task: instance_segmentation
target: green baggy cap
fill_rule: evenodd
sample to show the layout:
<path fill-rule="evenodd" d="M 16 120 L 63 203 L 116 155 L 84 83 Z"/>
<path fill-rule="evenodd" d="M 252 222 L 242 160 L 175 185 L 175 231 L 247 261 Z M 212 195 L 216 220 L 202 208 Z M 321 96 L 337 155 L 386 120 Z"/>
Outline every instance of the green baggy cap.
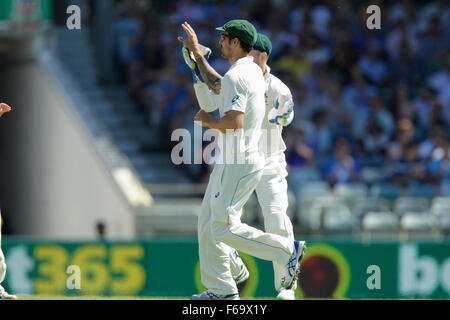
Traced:
<path fill-rule="evenodd" d="M 216 28 L 216 30 L 228 32 L 232 36 L 237 38 L 248 45 L 252 46 L 256 43 L 258 33 L 256 29 L 249 21 L 245 20 L 235 19 L 237 20 L 231 20 L 221 27 Z"/>
<path fill-rule="evenodd" d="M 253 49 L 254 49 L 261 52 L 266 52 L 269 57 L 272 51 L 272 44 L 270 40 L 266 35 L 259 33 L 258 34 L 257 40 L 253 47 Z"/>

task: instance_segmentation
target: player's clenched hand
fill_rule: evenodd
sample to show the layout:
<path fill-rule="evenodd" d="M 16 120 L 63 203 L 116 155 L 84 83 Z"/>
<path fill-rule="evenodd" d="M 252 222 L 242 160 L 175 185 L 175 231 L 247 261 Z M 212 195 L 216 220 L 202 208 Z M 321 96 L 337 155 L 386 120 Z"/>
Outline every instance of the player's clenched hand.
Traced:
<path fill-rule="evenodd" d="M 203 110 L 199 110 L 195 116 L 194 119 L 194 123 L 205 126 L 205 125 L 210 117 L 210 116 L 207 112 Z"/>
<path fill-rule="evenodd" d="M 11 107 L 8 104 L 4 103 L 0 103 L 0 117 L 5 113 L 11 111 Z"/>
<path fill-rule="evenodd" d="M 201 55 L 201 52 L 197 36 L 193 28 L 186 22 L 185 22 L 180 26 L 184 29 L 188 36 L 188 39 L 186 40 L 180 36 L 176 38 L 187 48 L 191 51 L 192 51 L 194 55 L 199 54 L 197 55 Z"/>

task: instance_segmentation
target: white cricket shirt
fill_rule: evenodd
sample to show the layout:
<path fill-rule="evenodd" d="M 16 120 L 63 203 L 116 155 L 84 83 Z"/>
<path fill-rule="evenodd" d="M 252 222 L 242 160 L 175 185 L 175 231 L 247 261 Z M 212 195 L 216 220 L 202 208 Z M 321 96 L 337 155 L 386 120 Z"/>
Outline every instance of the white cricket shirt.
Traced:
<path fill-rule="evenodd" d="M 230 68 L 224 76 L 221 82 L 221 90 L 219 96 L 215 96 L 221 118 L 230 110 L 240 111 L 244 113 L 244 121 L 243 128 L 234 133 L 223 135 L 226 141 L 225 150 L 221 150 L 228 154 L 237 155 L 249 155 L 255 153 L 261 153 L 260 146 L 261 129 L 263 120 L 265 115 L 265 100 L 264 102 L 265 85 L 264 78 L 261 69 L 253 61 L 253 57 L 245 57 L 237 60 Z"/>

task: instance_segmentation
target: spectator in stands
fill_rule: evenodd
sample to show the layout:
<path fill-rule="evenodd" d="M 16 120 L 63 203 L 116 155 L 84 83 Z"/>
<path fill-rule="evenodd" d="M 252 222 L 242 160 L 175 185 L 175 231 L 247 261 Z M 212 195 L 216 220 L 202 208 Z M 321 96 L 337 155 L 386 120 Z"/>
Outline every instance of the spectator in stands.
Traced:
<path fill-rule="evenodd" d="M 388 163 L 395 163 L 403 157 L 403 153 L 406 149 L 408 145 L 412 143 L 417 138 L 417 133 L 411 120 L 407 118 L 401 118 L 397 123 L 394 140 L 389 143 L 387 150 L 387 155 L 386 153 Z"/>
<path fill-rule="evenodd" d="M 414 26 L 408 24 L 406 17 L 400 17 L 396 23 L 396 27 L 388 34 L 386 42 L 386 48 L 391 59 L 392 60 L 398 60 L 402 47 L 408 48 L 410 55 L 414 56 L 418 54 L 420 45 L 418 37 Z"/>
<path fill-rule="evenodd" d="M 444 68 L 430 76 L 430 77 L 427 81 L 428 86 L 436 92 L 436 97 L 438 102 L 444 107 L 443 114 L 445 118 L 447 124 L 450 124 L 450 72 L 450 52 L 449 50 L 445 57 L 444 64 L 445 62 Z"/>
<path fill-rule="evenodd" d="M 377 163 L 393 176 L 395 172 L 405 181 L 426 180 L 426 164 L 420 161 L 435 162 L 447 140 L 445 136 L 440 138 L 431 133 L 438 127 L 446 129 L 450 127 L 450 7 L 447 1 L 434 1 L 424 4 L 405 0 L 389 3 L 375 1 L 388 16 L 381 30 L 370 30 L 365 27 L 366 5 L 357 6 L 351 2 L 325 3 L 265 0 L 243 1 L 183 1 L 143 5 L 147 1 L 127 0 L 117 4 L 116 51 L 117 60 L 123 68 L 124 79 L 149 118 L 149 125 L 163 125 L 166 131 L 178 126 L 185 127 L 193 120 L 189 108 L 195 108 L 196 103 L 192 98 L 192 87 L 178 64 L 182 58 L 173 42 L 179 30 L 179 23 L 186 19 L 194 24 L 205 44 L 214 50 L 209 61 L 219 72 L 224 73 L 228 69 L 223 59 L 219 59 L 216 36 L 208 30 L 234 18 L 243 18 L 253 21 L 263 33 L 268 34 L 274 45 L 269 63 L 273 73 L 287 83 L 296 102 L 295 117 L 306 122 L 301 132 L 285 130 L 285 139 L 296 143 L 287 144 L 286 156 L 292 168 L 307 166 L 313 161 L 322 169 L 322 160 L 330 156 L 334 137 L 346 137 L 335 148 L 335 154 L 324 179 L 353 181 L 358 175 L 358 165 L 367 165 L 366 159 L 378 155 L 382 161 Z M 348 170 L 349 165 L 353 160 L 354 168 Z M 408 166 L 415 169 L 403 170 Z"/>
<path fill-rule="evenodd" d="M 449 48 L 450 40 L 448 37 L 448 33 L 446 34 L 442 28 L 440 15 L 437 11 L 432 13 L 428 20 L 427 24 L 426 29 L 419 33 L 420 37 L 420 44 L 419 48 L 422 59 L 428 59 L 432 60 L 437 59 L 442 59 L 445 50 Z"/>
<path fill-rule="evenodd" d="M 392 181 L 400 186 L 405 189 L 413 182 L 425 182 L 427 176 L 427 172 L 424 163 L 420 161 L 419 154 L 419 144 L 415 141 L 408 143 L 403 151 L 400 159 L 392 166 L 389 177 Z"/>
<path fill-rule="evenodd" d="M 439 147 L 434 149 L 432 153 L 431 158 L 427 164 L 427 172 L 429 176 L 429 179 L 431 182 L 439 185 L 441 181 L 450 181 L 450 145 L 447 141 Z"/>
<path fill-rule="evenodd" d="M 367 50 L 367 54 L 361 56 L 358 62 L 358 66 L 362 73 L 367 76 L 371 83 L 377 84 L 381 84 L 387 78 L 388 74 L 388 66 L 384 58 L 383 54 L 384 54 L 380 44 L 376 42 L 371 42 Z"/>
<path fill-rule="evenodd" d="M 320 174 L 316 169 L 315 160 L 316 150 L 307 142 L 304 129 L 305 123 L 297 123 L 293 135 L 286 135 L 285 141 L 288 151 L 286 151 L 286 160 L 288 165 L 287 168 L 289 173 L 288 180 L 289 184 L 294 190 L 298 190 L 306 181 L 315 181 L 321 179 Z"/>
<path fill-rule="evenodd" d="M 395 89 L 394 116 L 398 119 L 408 119 L 413 122 L 415 122 L 417 118 L 413 103 L 412 102 L 409 97 L 408 86 L 404 83 L 398 83 Z"/>
<path fill-rule="evenodd" d="M 432 120 L 433 108 L 436 104 L 436 100 L 435 91 L 427 87 L 423 87 L 420 91 L 419 95 L 412 101 L 415 112 L 417 115 L 417 122 L 419 129 L 425 133 L 429 131 L 432 124 Z"/>
<path fill-rule="evenodd" d="M 316 151 L 313 146 L 308 143 L 306 139 L 305 132 L 302 125 L 297 125 L 294 134 L 292 135 L 292 139 L 289 138 L 285 140 L 289 151 L 287 153 L 286 157 L 289 169 L 293 171 L 297 168 L 310 167 L 314 166 L 315 155 Z"/>
<path fill-rule="evenodd" d="M 301 80 L 309 71 L 312 65 L 310 61 L 306 58 L 305 53 L 302 47 L 298 46 L 291 46 L 286 49 L 283 56 L 273 62 L 272 66 L 274 72 L 278 72 L 283 71 L 287 72 L 292 73 L 296 80 Z"/>
<path fill-rule="evenodd" d="M 327 109 L 321 109 L 314 112 L 311 119 L 312 121 L 307 123 L 307 125 L 305 129 L 306 139 L 313 149 L 317 150 L 318 153 L 326 155 L 330 153 L 332 149 L 332 134 L 329 126 L 327 120 Z"/>
<path fill-rule="evenodd" d="M 352 113 L 354 114 L 359 111 L 368 108 L 369 98 L 373 96 L 376 92 L 375 88 L 369 84 L 364 76 L 359 69 L 355 68 L 352 71 L 352 77 L 353 81 L 348 85 L 344 88 L 342 99 L 343 98 L 344 102 L 352 106 Z"/>
<path fill-rule="evenodd" d="M 390 138 L 388 134 L 382 130 L 381 126 L 379 125 L 377 121 L 373 119 L 369 119 L 366 123 L 367 123 L 366 135 L 362 138 L 362 142 L 363 146 L 365 152 L 368 157 L 373 157 L 378 159 L 384 157 L 386 149 L 387 149 Z"/>
<path fill-rule="evenodd" d="M 334 157 L 330 160 L 325 169 L 324 175 L 326 179 L 332 188 L 336 183 L 347 183 L 356 182 L 360 181 L 360 169 L 359 165 L 354 157 L 350 153 L 349 145 L 348 141 L 344 138 L 338 138 L 335 144 L 335 148 Z"/>
<path fill-rule="evenodd" d="M 441 127 L 435 127 L 430 137 L 420 143 L 418 151 L 418 159 L 427 161 L 433 158 L 434 154 L 437 152 L 440 154 L 447 144 L 445 133 Z"/>
<path fill-rule="evenodd" d="M 381 130 L 385 134 L 390 138 L 393 134 L 395 123 L 392 114 L 387 110 L 381 97 L 377 94 L 370 97 L 368 101 L 370 108 L 368 109 L 359 110 L 356 114 L 354 123 L 353 132 L 356 138 L 363 140 L 367 135 L 367 131 L 368 127 L 367 122 L 370 120 L 374 120 Z"/>

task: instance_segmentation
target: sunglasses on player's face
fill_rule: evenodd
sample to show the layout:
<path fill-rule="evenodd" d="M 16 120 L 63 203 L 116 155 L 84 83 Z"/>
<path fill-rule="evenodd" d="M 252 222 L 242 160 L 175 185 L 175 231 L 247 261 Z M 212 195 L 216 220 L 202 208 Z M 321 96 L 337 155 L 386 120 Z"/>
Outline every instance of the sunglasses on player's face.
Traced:
<path fill-rule="evenodd" d="M 231 38 L 231 35 L 228 33 L 221 33 L 221 37 L 224 38 Z"/>

